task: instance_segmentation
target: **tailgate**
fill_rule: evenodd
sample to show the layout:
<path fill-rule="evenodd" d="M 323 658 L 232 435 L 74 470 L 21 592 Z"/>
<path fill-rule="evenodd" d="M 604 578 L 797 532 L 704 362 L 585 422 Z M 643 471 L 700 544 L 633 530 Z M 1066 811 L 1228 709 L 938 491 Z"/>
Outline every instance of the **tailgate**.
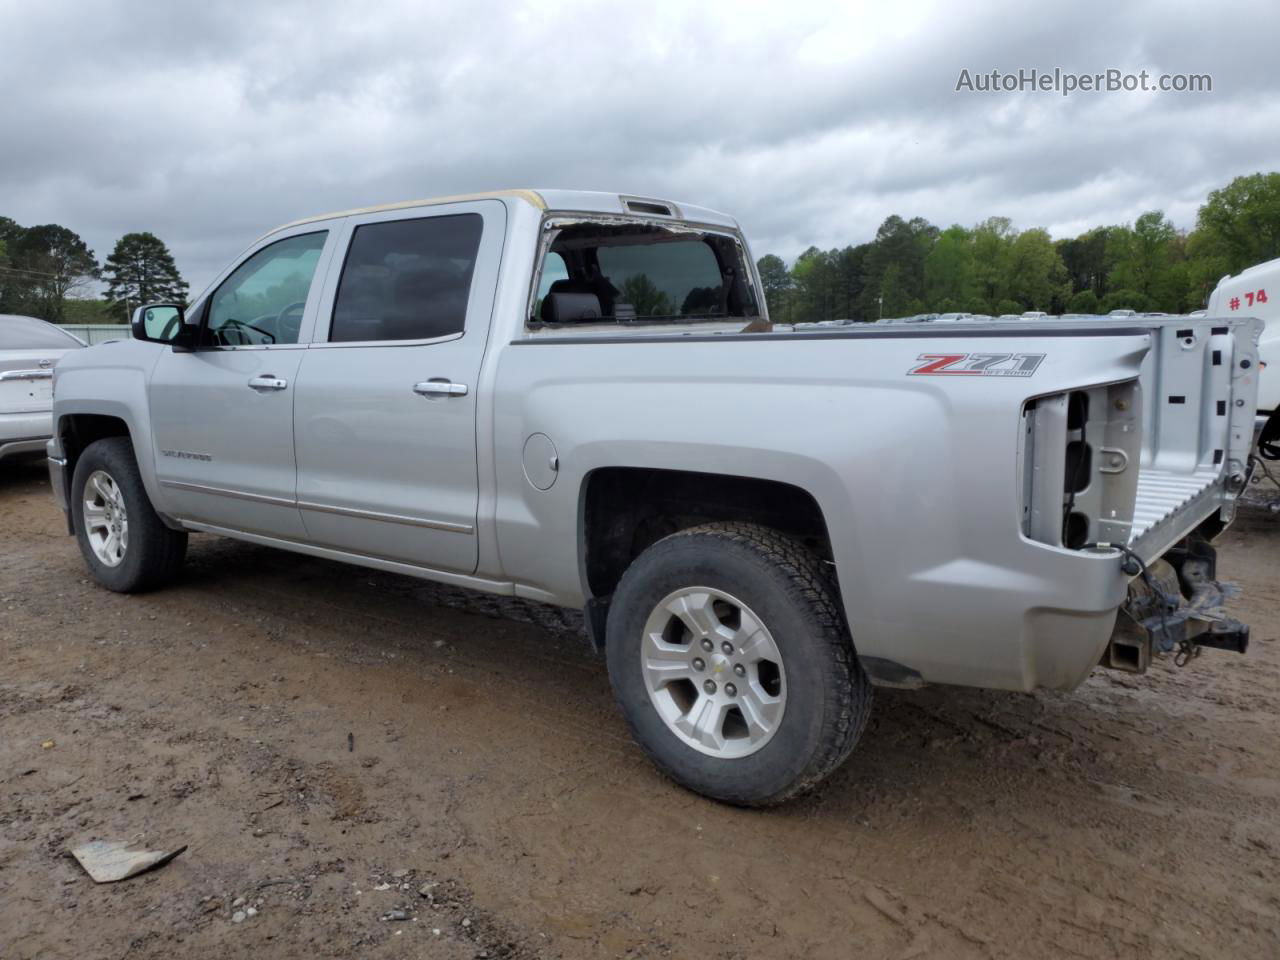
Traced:
<path fill-rule="evenodd" d="M 1155 558 L 1217 512 L 1225 525 L 1233 519 L 1235 502 L 1245 486 L 1257 404 L 1259 368 L 1257 346 L 1263 323 L 1254 319 L 1172 318 L 1155 326 L 1153 347 L 1143 364 L 1140 381 L 1144 399 L 1142 411 L 1142 453 L 1129 546 L 1145 559 Z"/>
<path fill-rule="evenodd" d="M 1024 534 L 1037 541 L 1078 549 L 1092 542 L 1124 544 L 1150 562 L 1215 515 L 1224 525 L 1233 519 L 1235 501 L 1246 484 L 1257 398 L 1258 340 L 1263 324 L 1251 318 L 1132 318 L 1150 329 L 1153 340 L 1137 381 L 1088 387 L 1031 401 L 1025 411 L 1023 444 Z"/>

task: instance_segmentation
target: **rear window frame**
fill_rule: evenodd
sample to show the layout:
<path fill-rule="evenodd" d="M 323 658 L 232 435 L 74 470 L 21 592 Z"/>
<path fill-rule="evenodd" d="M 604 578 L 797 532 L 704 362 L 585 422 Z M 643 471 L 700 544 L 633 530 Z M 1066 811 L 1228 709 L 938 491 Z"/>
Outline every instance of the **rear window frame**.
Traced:
<path fill-rule="evenodd" d="M 756 316 L 767 318 L 767 308 L 755 264 L 751 258 L 750 249 L 740 229 L 719 224 L 654 216 L 557 210 L 544 213 L 540 226 L 535 266 L 531 277 L 524 311 L 523 330 L 525 334 L 547 331 L 585 328 L 633 330 L 652 334 L 655 329 L 678 330 L 687 323 L 681 320 L 655 320 L 648 323 L 642 316 L 632 320 L 618 320 L 612 317 L 602 318 L 597 322 L 550 324 L 538 318 L 536 311 L 545 261 L 560 230 L 565 227 L 587 225 L 614 226 L 645 226 L 671 233 L 712 234 L 732 240 L 737 246 L 745 276 L 755 300 L 758 312 Z M 687 324 L 720 324 L 740 327 L 747 318 L 732 316 L 712 318 L 691 318 Z"/>

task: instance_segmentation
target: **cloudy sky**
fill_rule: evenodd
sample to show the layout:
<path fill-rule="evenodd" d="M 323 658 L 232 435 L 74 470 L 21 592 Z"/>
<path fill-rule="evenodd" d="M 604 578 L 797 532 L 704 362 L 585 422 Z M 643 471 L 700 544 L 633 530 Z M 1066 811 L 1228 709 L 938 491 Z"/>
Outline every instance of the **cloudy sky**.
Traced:
<path fill-rule="evenodd" d="M 1208 191 L 1242 173 L 1280 169 L 1280 3 L 1081 2 L 1069 4 L 843 3 L 522 3 L 323 0 L 250 2 L 0 0 L 0 213 L 27 225 L 56 221 L 77 230 L 103 258 L 123 232 L 148 229 L 167 241 L 196 290 L 265 229 L 300 216 L 370 203 L 510 186 L 604 189 L 701 203 L 737 214 L 755 250 L 792 258 L 811 243 L 826 247 L 865 241 L 889 213 L 968 224 L 997 213 L 1062 236 L 1159 208 L 1187 228 Z M 959 74 L 1020 69 L 1211 74 L 1213 93 L 957 93 Z"/>

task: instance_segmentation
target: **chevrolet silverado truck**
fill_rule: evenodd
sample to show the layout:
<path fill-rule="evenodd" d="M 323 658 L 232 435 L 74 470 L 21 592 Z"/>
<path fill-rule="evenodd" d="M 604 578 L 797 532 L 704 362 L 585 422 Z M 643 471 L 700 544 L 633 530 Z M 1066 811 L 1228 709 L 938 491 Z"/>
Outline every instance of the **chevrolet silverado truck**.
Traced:
<path fill-rule="evenodd" d="M 1212 549 L 1249 477 L 1260 323 L 1242 317 L 798 328 L 771 326 L 749 247 L 735 219 L 705 208 L 621 194 L 523 190 L 402 203 L 293 222 L 257 240 L 191 303 L 144 305 L 133 315 L 133 339 L 69 353 L 55 368 L 50 480 L 93 578 L 116 592 L 152 589 L 178 576 L 190 533 L 203 533 L 585 611 L 588 638 L 604 652 L 615 696 L 637 741 L 663 771 L 688 788 L 736 805 L 775 804 L 819 782 L 848 756 L 866 725 L 874 685 L 958 684 L 1019 691 L 1075 688 L 1098 664 L 1137 672 L 1166 652 L 1184 661 L 1205 646 L 1244 651 L 1248 629 L 1227 616 Z"/>

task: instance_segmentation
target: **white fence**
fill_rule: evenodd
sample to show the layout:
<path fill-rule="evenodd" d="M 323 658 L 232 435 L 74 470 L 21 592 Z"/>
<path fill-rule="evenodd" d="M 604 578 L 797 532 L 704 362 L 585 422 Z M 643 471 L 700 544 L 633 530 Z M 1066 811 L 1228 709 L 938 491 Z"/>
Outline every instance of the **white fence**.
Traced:
<path fill-rule="evenodd" d="M 113 339 L 128 339 L 131 335 L 131 327 L 126 324 L 60 324 L 60 328 L 80 338 L 90 345 Z"/>

